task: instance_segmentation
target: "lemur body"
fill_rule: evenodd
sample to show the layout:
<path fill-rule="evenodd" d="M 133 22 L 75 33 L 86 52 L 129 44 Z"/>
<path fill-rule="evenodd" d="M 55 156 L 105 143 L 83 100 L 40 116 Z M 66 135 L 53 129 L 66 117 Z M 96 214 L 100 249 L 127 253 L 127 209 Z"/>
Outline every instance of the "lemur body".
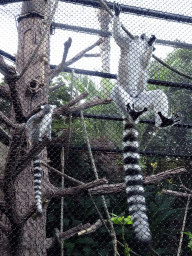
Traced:
<path fill-rule="evenodd" d="M 46 136 L 50 139 L 51 139 L 51 129 L 52 117 L 53 111 L 56 106 L 46 104 L 48 105 L 41 106 L 42 109 L 36 114 L 34 115 L 27 121 L 26 126 L 28 132 L 29 140 L 31 146 L 42 140 L 43 137 Z M 41 182 L 42 178 L 41 169 L 41 154 L 38 154 L 33 160 L 34 181 L 35 199 L 37 210 L 39 214 L 42 214 L 41 190 Z"/>
<path fill-rule="evenodd" d="M 151 237 L 145 203 L 145 198 L 143 184 L 143 179 L 140 164 L 139 166 L 138 139 L 138 133 L 134 124 L 138 121 L 139 116 L 148 110 L 153 110 L 155 115 L 155 125 L 164 127 L 174 123 L 174 119 L 170 118 L 167 118 L 168 112 L 168 100 L 166 95 L 160 90 L 147 91 L 146 88 L 148 76 L 148 67 L 150 59 L 152 55 L 153 45 L 156 36 L 152 36 L 148 41 L 144 34 L 140 37 L 133 39 L 128 36 L 122 34 L 119 20 L 120 6 L 117 4 L 114 5 L 115 13 L 113 23 L 113 36 L 121 51 L 121 54 L 119 64 L 117 85 L 113 88 L 112 97 L 124 117 L 124 124 L 123 141 L 124 153 L 123 152 L 127 200 L 130 214 L 133 220 L 133 226 L 136 236 L 137 241 L 141 242 L 140 246 L 143 245 L 146 250 L 150 247 Z"/>

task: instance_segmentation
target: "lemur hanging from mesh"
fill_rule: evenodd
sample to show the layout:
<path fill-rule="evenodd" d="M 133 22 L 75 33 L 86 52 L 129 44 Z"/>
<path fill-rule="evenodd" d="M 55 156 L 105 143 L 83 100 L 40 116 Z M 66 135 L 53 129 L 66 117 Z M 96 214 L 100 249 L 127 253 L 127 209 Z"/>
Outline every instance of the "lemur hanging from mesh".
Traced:
<path fill-rule="evenodd" d="M 36 114 L 31 117 L 27 122 L 26 124 L 26 128 L 28 133 L 29 139 L 31 146 L 36 144 L 37 142 L 42 141 L 42 138 L 46 135 L 50 140 L 51 138 L 51 127 L 53 110 L 57 107 L 54 105 L 50 105 L 46 104 L 48 105 L 41 106 L 41 110 Z M 41 181 L 42 177 L 41 170 L 41 154 L 40 152 L 33 160 L 34 181 L 35 200 L 37 209 L 38 214 L 42 214 L 41 187 Z"/>
<path fill-rule="evenodd" d="M 139 37 L 131 38 L 126 34 L 122 34 L 119 16 L 121 10 L 121 6 L 115 3 L 114 8 L 115 14 L 113 20 L 113 37 L 121 50 L 121 54 L 119 64 L 117 85 L 113 88 L 112 97 L 124 117 L 123 148 L 124 146 L 124 164 L 126 187 L 127 199 L 130 214 L 133 220 L 133 227 L 136 234 L 136 238 L 140 243 L 146 247 L 150 247 L 151 237 L 148 220 L 146 213 L 145 198 L 143 184 L 143 179 L 139 163 L 138 144 L 138 133 L 135 127 L 135 124 L 143 113 L 153 109 L 155 116 L 155 125 L 161 127 L 172 125 L 179 121 L 177 115 L 171 118 L 167 118 L 168 112 L 168 99 L 164 92 L 160 90 L 147 91 L 146 89 L 148 74 L 148 65 L 154 48 L 153 45 L 156 39 L 154 35 L 148 40 L 144 34 Z"/>

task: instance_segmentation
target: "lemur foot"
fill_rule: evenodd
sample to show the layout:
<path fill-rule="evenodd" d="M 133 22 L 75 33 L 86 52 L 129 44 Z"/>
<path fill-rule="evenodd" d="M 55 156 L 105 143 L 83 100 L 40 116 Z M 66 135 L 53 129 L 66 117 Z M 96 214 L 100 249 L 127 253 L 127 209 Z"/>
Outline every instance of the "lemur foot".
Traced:
<path fill-rule="evenodd" d="M 115 12 L 115 16 L 117 16 L 118 17 L 122 9 L 120 4 L 119 4 L 115 2 L 113 4 L 113 9 Z"/>
<path fill-rule="evenodd" d="M 180 121 L 179 117 L 178 115 L 173 113 L 172 117 L 170 118 L 166 118 L 168 117 L 163 116 L 161 112 L 158 112 L 158 114 L 160 117 L 162 121 L 161 125 L 159 126 L 161 127 L 165 127 L 174 125 L 179 123 Z"/>
<path fill-rule="evenodd" d="M 136 111 L 134 107 L 134 104 L 132 104 L 132 108 L 131 109 L 129 102 L 127 105 L 127 110 L 130 116 L 132 117 L 133 121 L 134 121 L 141 115 L 148 110 L 146 109 L 148 108 L 144 108 L 144 109 L 140 111 Z"/>

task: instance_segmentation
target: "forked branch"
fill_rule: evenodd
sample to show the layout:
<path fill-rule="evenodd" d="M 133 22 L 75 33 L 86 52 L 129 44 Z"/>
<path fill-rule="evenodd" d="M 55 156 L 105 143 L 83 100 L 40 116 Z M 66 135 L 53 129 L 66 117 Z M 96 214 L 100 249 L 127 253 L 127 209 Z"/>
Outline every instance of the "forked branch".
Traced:
<path fill-rule="evenodd" d="M 99 45 L 103 42 L 103 38 L 102 40 L 101 38 L 92 45 L 86 48 L 71 59 L 66 62 L 62 61 L 61 64 L 58 65 L 55 69 L 50 72 L 49 77 L 50 75 L 49 79 L 51 80 L 61 72 L 64 71 L 64 68 L 76 62 L 82 58 L 83 57 L 84 57 L 87 52 L 91 50 L 95 47 Z M 64 50 L 64 54 L 63 56 L 65 55 L 65 51 L 68 52 L 67 49 Z M 66 47 L 69 45 L 67 43 L 67 46 Z"/>

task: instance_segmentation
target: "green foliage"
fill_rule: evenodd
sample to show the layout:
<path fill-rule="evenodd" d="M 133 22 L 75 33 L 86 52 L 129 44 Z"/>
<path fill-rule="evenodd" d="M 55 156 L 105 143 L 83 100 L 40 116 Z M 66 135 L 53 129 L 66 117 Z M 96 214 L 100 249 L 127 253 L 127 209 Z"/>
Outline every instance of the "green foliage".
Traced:
<path fill-rule="evenodd" d="M 133 223 L 131 217 L 132 216 L 128 216 L 126 219 L 124 216 L 118 216 L 112 213 L 111 215 L 114 217 L 111 217 L 111 221 L 115 224 L 128 225 L 132 224 Z"/>
<path fill-rule="evenodd" d="M 184 232 L 184 235 L 185 233 L 188 237 L 189 241 L 188 246 L 192 252 L 192 233 L 190 232 Z"/>

